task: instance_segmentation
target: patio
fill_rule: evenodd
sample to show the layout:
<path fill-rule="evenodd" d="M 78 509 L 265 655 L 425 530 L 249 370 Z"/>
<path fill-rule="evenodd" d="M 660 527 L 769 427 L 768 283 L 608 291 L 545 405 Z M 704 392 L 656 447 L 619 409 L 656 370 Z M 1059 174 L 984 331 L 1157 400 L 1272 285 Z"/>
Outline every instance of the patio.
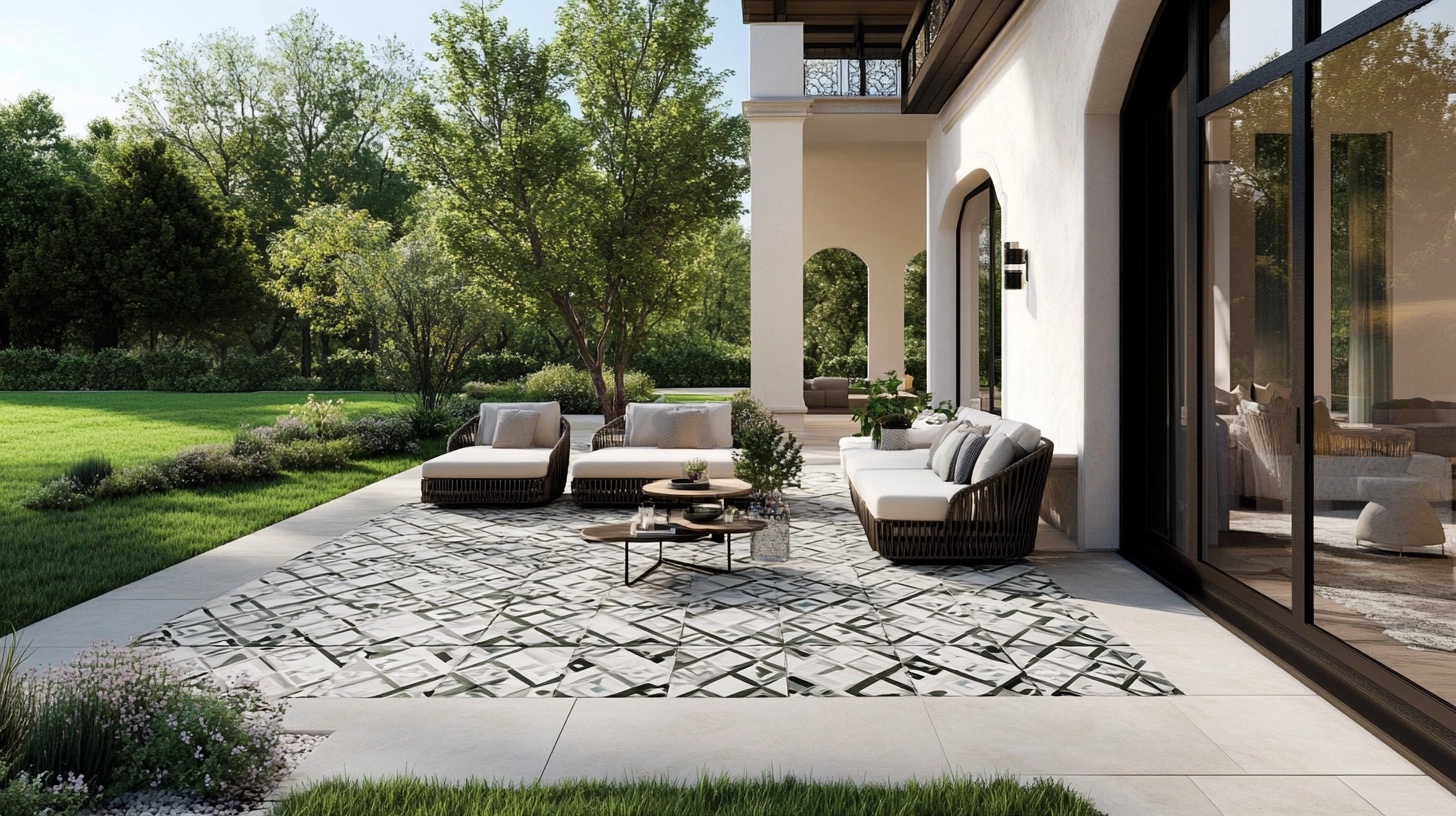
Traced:
<path fill-rule="evenodd" d="M 295 772 L 293 785 L 336 774 L 546 780 L 631 774 L 690 778 L 701 772 L 757 775 L 768 772 L 873 780 L 996 772 L 1064 777 L 1110 813 L 1296 813 L 1317 803 L 1320 813 L 1456 813 L 1452 798 L 1414 766 L 1249 646 L 1115 554 L 1077 552 L 1065 537 L 1045 526 L 1029 562 L 1003 567 L 898 567 L 879 560 L 865 547 L 826 443 L 841 433 L 842 420 L 809 418 L 807 489 L 794 495 L 794 557 L 786 564 L 749 566 L 730 578 L 659 570 L 648 583 L 623 588 L 619 548 L 582 542 L 576 530 L 621 511 L 583 511 L 564 501 L 542 510 L 445 511 L 417 505 L 417 470 L 391 478 L 40 622 L 24 631 L 40 662 L 59 662 L 98 638 L 168 643 L 199 671 L 249 670 L 291 701 L 287 727 L 332 734 Z"/>

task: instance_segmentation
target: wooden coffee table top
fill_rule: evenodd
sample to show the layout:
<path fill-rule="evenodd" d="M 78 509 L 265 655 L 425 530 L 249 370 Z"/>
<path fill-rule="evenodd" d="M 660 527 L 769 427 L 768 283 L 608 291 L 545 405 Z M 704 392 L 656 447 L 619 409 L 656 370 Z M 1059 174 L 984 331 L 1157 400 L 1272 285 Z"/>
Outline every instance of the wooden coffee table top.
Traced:
<path fill-rule="evenodd" d="M 582 530 L 582 536 L 587 540 L 603 542 L 619 542 L 628 541 L 645 542 L 656 541 L 687 542 L 703 539 L 712 534 L 746 534 L 759 531 L 767 527 L 763 520 L 743 518 L 732 522 L 719 520 L 711 522 L 695 523 L 679 517 L 661 525 L 677 527 L 677 535 L 665 536 L 658 535 L 642 536 L 632 536 L 630 523 L 607 524 L 590 526 Z"/>
<path fill-rule="evenodd" d="M 671 486 L 671 480 L 667 479 L 651 482 L 643 486 L 642 491 L 647 496 L 688 500 L 699 499 L 714 500 L 747 496 L 753 490 L 747 483 L 738 479 L 727 479 L 710 479 L 708 488 L 702 489 L 679 489 Z"/>

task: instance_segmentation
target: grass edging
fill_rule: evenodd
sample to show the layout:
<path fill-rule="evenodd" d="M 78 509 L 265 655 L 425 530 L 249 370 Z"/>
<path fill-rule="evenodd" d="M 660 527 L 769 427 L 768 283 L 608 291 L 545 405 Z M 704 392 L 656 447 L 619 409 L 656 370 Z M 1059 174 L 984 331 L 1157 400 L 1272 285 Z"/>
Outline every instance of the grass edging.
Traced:
<path fill-rule="evenodd" d="M 506 785 L 475 781 L 459 784 L 409 777 L 366 780 L 328 779 L 286 796 L 275 807 L 274 816 L 360 816 L 364 814 L 390 814 L 394 816 L 548 816 L 554 814 L 651 814 L 655 816 L 687 816 L 740 814 L 756 816 L 867 816 L 871 814 L 903 816 L 1107 816 L 1084 797 L 1061 782 L 1042 778 L 1025 784 L 1010 776 L 987 778 L 949 777 L 895 784 L 859 784 L 843 781 L 825 782 L 767 775 L 756 780 L 701 776 L 695 784 L 680 785 L 663 779 L 612 781 L 577 780 L 556 784 Z"/>

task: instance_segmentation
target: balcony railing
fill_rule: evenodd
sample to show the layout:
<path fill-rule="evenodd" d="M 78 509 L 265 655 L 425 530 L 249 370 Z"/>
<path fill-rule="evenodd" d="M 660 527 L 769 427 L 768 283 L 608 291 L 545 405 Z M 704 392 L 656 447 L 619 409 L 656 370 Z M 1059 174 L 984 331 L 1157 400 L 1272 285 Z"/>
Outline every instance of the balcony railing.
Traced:
<path fill-rule="evenodd" d="M 805 59 L 804 64 L 804 92 L 806 96 L 852 96 L 895 97 L 901 94 L 901 67 L 899 59 Z"/>
<path fill-rule="evenodd" d="M 956 0 L 928 0 L 925 5 L 915 24 L 916 30 L 903 56 L 903 68 L 906 89 L 911 85 L 933 47 L 948 12 Z"/>

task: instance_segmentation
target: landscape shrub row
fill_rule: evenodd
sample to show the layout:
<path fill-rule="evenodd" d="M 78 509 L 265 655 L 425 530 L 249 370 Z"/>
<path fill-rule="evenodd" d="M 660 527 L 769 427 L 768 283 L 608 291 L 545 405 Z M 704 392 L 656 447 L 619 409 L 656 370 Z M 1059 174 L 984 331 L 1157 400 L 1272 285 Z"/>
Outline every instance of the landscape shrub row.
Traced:
<path fill-rule="evenodd" d="M 649 345 L 632 358 L 633 367 L 647 374 L 660 387 L 748 387 L 751 377 L 751 354 L 749 348 L 690 334 L 677 334 L 654 339 Z"/>
<path fill-rule="evenodd" d="M 478 411 L 479 402 L 534 402 L 555 401 L 559 403 L 564 414 L 593 414 L 602 412 L 590 375 L 586 371 L 567 365 L 549 365 L 521 379 L 503 382 L 472 382 L 465 385 L 461 400 L 452 401 L 447 410 L 462 422 L 473 415 L 471 402 Z M 649 402 L 655 399 L 655 384 L 653 379 L 641 371 L 629 371 L 623 376 L 627 402 Z M 615 383 L 608 371 L 607 387 L 609 395 L 615 393 Z"/>
<path fill-rule="evenodd" d="M 414 424 L 408 416 L 364 416 L 350 422 L 342 399 L 317 402 L 311 394 L 305 403 L 293 407 L 288 416 L 279 417 L 273 425 L 259 427 L 241 426 L 232 443 L 191 446 L 166 459 L 115 469 L 103 456 L 91 455 L 23 496 L 21 504 L 31 510 L 81 510 L 97 499 L 106 500 L 166 491 L 271 479 L 286 471 L 302 472 L 343 469 L 354 459 L 418 452 L 420 440 Z"/>
<path fill-rule="evenodd" d="M 215 366 L 210 355 L 196 349 L 172 348 L 144 351 L 106 349 L 96 354 L 60 353 L 48 348 L 0 349 L 0 391 L 146 390 L 206 393 L 275 390 L 376 390 L 381 387 L 374 355 L 347 349 L 337 350 L 317 367 L 318 376 L 302 377 L 294 360 L 282 351 L 260 355 L 230 354 L 222 366 Z"/>
<path fill-rule="evenodd" d="M 243 679 L 224 684 L 212 680 L 186 681 L 161 649 L 96 646 L 80 654 L 71 663 L 42 673 L 19 674 L 19 666 L 24 654 L 13 641 L 0 655 L 0 814 L 73 814 L 83 807 L 99 805 L 128 793 L 160 789 L 185 793 L 211 803 L 256 802 L 268 793 L 288 768 L 281 727 L 283 705 L 269 702 L 255 685 Z"/>

